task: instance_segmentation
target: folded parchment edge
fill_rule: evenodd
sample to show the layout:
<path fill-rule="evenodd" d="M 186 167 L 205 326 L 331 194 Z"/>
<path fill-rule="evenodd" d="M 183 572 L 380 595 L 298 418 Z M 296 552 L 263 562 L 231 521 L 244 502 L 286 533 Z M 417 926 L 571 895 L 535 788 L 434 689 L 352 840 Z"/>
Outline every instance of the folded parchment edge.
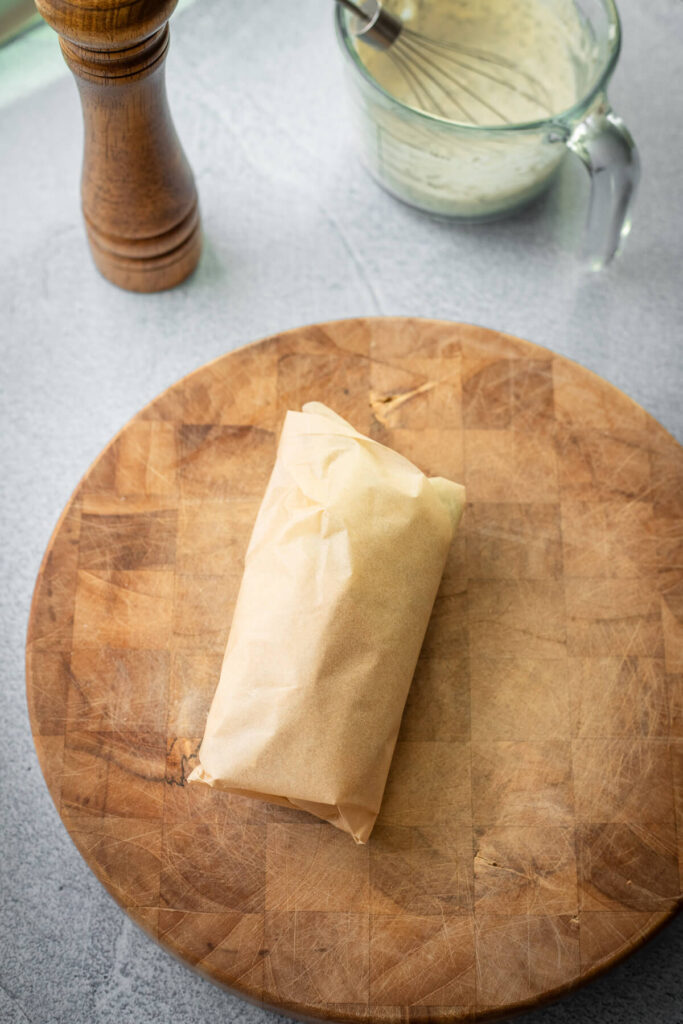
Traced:
<path fill-rule="evenodd" d="M 354 825 L 357 811 L 362 811 L 364 819 L 368 811 L 374 813 L 371 808 L 362 808 L 355 805 L 342 804 L 338 805 L 316 803 L 309 801 L 291 799 L 280 795 L 264 794 L 251 790 L 242 790 L 228 786 L 216 779 L 199 763 L 187 778 L 188 783 L 200 782 L 218 790 L 230 794 L 307 812 L 349 833 L 357 845 L 364 845 L 369 837 L 374 821 L 359 828 Z"/>

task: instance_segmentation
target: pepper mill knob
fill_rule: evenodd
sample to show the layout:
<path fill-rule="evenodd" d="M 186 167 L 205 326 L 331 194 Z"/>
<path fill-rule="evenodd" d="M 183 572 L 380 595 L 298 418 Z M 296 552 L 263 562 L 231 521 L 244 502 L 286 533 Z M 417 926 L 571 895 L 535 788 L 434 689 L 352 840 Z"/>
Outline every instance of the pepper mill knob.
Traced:
<path fill-rule="evenodd" d="M 166 99 L 164 67 L 169 41 L 168 20 L 178 0 L 91 0 L 86 7 L 81 0 L 35 0 L 41 15 L 59 33 L 62 52 L 77 81 L 83 111 L 85 140 L 81 188 L 83 212 L 90 246 L 96 265 L 106 278 L 123 288 L 140 292 L 152 292 L 175 286 L 194 270 L 200 255 L 201 243 L 197 194 L 191 170 L 175 130 Z"/>

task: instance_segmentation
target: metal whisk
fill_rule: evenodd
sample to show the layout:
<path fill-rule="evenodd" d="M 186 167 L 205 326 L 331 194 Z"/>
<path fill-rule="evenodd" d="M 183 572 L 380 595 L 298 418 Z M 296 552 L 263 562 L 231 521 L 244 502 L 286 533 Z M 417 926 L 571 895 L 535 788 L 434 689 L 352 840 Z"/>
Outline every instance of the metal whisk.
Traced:
<path fill-rule="evenodd" d="M 356 22 L 350 27 L 353 34 L 376 49 L 386 53 L 401 75 L 410 95 L 410 102 L 419 108 L 452 120 L 454 108 L 467 120 L 475 125 L 482 121 L 475 113 L 477 103 L 504 123 L 511 123 L 511 119 L 488 99 L 481 95 L 476 87 L 477 77 L 485 78 L 541 107 L 545 113 L 552 113 L 548 92 L 543 83 L 504 57 L 487 51 L 435 40 L 407 28 L 401 20 L 381 6 L 378 0 L 335 0 L 356 16 Z"/>

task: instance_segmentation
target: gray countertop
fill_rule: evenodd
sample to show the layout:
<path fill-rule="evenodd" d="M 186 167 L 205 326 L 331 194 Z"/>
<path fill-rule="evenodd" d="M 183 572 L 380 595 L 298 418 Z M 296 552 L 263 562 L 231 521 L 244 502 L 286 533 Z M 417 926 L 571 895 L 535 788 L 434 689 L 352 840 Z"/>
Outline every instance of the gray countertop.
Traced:
<path fill-rule="evenodd" d="M 643 178 L 632 235 L 622 256 L 604 272 L 592 273 L 576 258 L 577 228 L 586 213 L 585 171 L 570 158 L 553 190 L 531 210 L 487 226 L 453 226 L 424 217 L 383 194 L 357 164 L 348 135 L 340 67 L 327 0 L 195 0 L 174 15 L 167 76 L 174 118 L 197 178 L 205 233 L 205 250 L 196 276 L 172 292 L 144 297 L 119 291 L 97 275 L 86 248 L 77 192 L 83 133 L 76 89 L 59 57 L 56 38 L 44 25 L 0 51 L 0 282 L 2 501 L 2 699 L 8 725 L 0 773 L 0 1021 L 65 1024 L 233 1020 L 261 1022 L 272 1015 L 244 1003 L 187 970 L 139 932 L 101 888 L 74 848 L 47 794 L 33 748 L 24 698 L 23 648 L 32 586 L 51 531 L 77 480 L 113 434 L 146 402 L 188 371 L 236 346 L 293 325 L 364 314 L 410 314 L 473 322 L 523 336 L 583 363 L 629 394 L 682 440 L 683 218 L 681 103 L 672 90 L 683 78 L 683 4 L 678 0 L 621 0 L 625 46 L 609 95 L 641 146 Z M 529 1018 L 549 1022 L 683 1022 L 683 921 L 680 917 L 645 948 L 599 981 Z"/>

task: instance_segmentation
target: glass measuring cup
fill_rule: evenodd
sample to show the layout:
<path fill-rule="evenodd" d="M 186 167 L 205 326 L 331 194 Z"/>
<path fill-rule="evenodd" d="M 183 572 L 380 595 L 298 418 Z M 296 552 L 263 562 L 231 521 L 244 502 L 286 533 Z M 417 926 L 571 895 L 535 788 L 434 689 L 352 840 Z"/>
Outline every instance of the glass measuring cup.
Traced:
<path fill-rule="evenodd" d="M 584 162 L 592 181 L 585 245 L 590 264 L 598 268 L 611 260 L 631 226 L 630 212 L 639 176 L 639 155 L 627 127 L 611 109 L 605 91 L 618 59 L 621 41 L 620 20 L 613 0 L 543 0 L 575 34 L 573 53 L 577 100 L 569 107 L 540 120 L 494 125 L 463 123 L 419 110 L 394 97 L 374 78 L 362 60 L 352 26 L 352 16 L 339 4 L 336 11 L 337 36 L 345 61 L 353 117 L 362 160 L 375 179 L 394 196 L 430 214 L 470 222 L 497 219 L 527 204 L 548 187 L 568 151 L 572 151 Z"/>

